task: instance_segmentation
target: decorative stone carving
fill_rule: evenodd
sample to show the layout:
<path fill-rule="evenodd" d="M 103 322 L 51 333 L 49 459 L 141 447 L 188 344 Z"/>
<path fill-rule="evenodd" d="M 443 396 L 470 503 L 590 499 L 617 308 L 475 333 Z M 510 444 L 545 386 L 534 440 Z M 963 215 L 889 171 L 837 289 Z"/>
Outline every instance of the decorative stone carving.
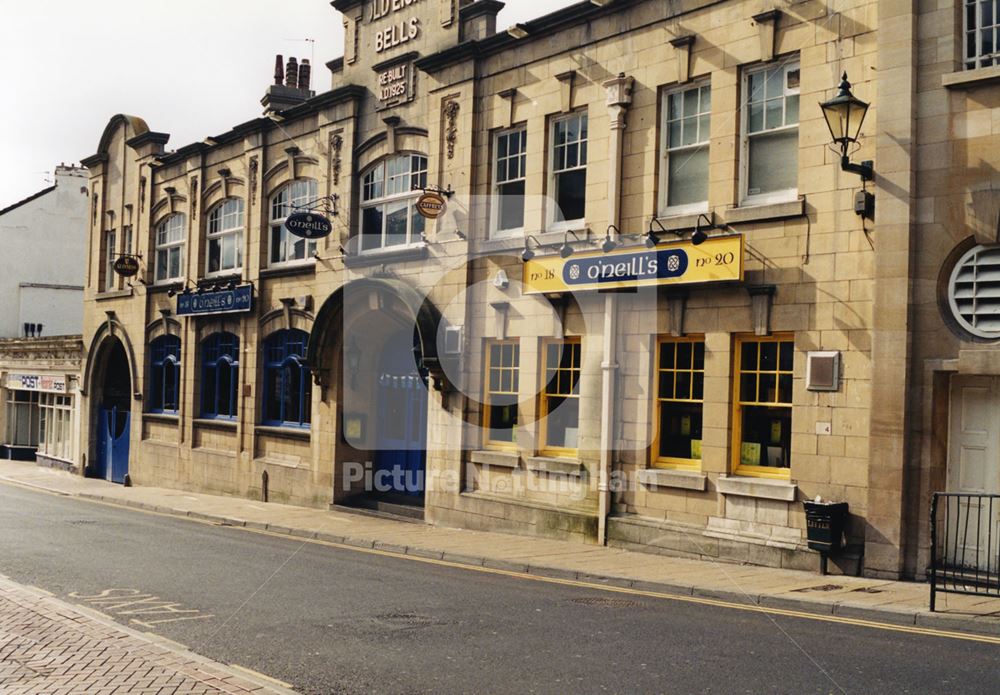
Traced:
<path fill-rule="evenodd" d="M 443 111 L 446 120 L 445 137 L 447 149 L 447 159 L 453 159 L 457 140 L 457 118 L 460 110 L 460 106 L 458 102 L 454 100 L 449 100 L 444 104 Z"/>
<path fill-rule="evenodd" d="M 332 185 L 338 186 L 342 167 L 342 156 L 343 138 L 341 132 L 333 133 L 330 139 L 331 165 L 331 177 Z"/>
<path fill-rule="evenodd" d="M 251 198 L 251 203 L 256 202 L 257 182 L 259 167 L 259 157 L 255 155 L 250 158 L 249 163 L 249 183 Z"/>
<path fill-rule="evenodd" d="M 191 204 L 191 219 L 197 219 L 198 182 L 198 176 L 192 176 L 190 180 Z"/>

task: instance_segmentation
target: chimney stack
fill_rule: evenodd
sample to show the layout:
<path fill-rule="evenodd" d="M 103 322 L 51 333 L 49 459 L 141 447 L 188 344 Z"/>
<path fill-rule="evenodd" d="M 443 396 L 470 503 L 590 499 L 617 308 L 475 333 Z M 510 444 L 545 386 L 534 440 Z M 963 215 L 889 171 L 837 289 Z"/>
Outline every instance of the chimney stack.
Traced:
<path fill-rule="evenodd" d="M 274 84 L 270 85 L 261 101 L 265 114 L 273 113 L 286 110 L 309 99 L 316 94 L 309 89 L 311 75 L 311 66 L 305 58 L 300 65 L 296 57 L 289 57 L 286 63 L 283 55 L 277 55 L 275 59 Z"/>

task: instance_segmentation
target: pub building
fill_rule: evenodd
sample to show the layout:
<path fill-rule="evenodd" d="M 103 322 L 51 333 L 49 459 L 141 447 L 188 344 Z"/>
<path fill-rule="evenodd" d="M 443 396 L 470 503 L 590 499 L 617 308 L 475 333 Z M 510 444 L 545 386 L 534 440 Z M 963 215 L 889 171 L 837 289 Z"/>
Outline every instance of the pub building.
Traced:
<path fill-rule="evenodd" d="M 326 65 L 328 86 L 314 91 L 311 64 L 279 57 L 262 116 L 177 150 L 165 149 L 169 137 L 133 115 L 112 117 L 89 160 L 92 211 L 84 329 L 83 428 L 87 473 L 118 480 L 313 506 L 364 506 L 443 525 L 538 535 L 668 554 L 814 570 L 818 555 L 807 548 L 803 499 L 848 502 L 847 551 L 831 560 L 831 570 L 899 577 L 903 566 L 900 505 L 888 503 L 870 460 L 878 252 L 872 221 L 854 213 L 858 176 L 841 170 L 819 103 L 832 97 L 844 71 L 856 96 L 872 104 L 854 160 L 873 159 L 877 133 L 875 0 L 857 2 L 835 22 L 822 2 L 768 8 L 755 1 L 586 1 L 498 32 L 495 0 L 334 0 L 331 21 L 343 21 L 346 52 Z M 113 268 L 122 255 L 139 260 L 138 274 L 126 278 Z M 117 436 L 99 443 L 95 433 L 110 421 Z"/>

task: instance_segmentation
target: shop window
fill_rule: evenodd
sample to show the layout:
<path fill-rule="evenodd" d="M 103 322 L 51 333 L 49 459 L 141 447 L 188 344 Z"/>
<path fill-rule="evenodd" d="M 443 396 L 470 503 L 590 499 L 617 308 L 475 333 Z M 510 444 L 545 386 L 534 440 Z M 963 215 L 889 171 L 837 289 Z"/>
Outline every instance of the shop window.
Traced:
<path fill-rule="evenodd" d="M 181 343 L 179 337 L 167 335 L 155 339 L 150 345 L 150 371 L 149 412 L 176 414 L 179 410 L 180 372 L 181 357 L 180 353 Z"/>
<path fill-rule="evenodd" d="M 707 210 L 708 194 L 711 93 L 710 85 L 706 83 L 669 92 L 664 96 L 664 149 L 662 214 L 667 215 L 685 214 Z"/>
<path fill-rule="evenodd" d="M 691 338 L 664 338 L 659 341 L 656 366 L 656 436 L 654 442 L 654 467 L 700 469 L 701 457 L 703 410 L 705 344 L 703 340 Z"/>
<path fill-rule="evenodd" d="M 578 448 L 579 420 L 579 384 L 581 369 L 581 343 L 579 337 L 563 340 L 545 342 L 543 353 L 543 365 L 544 385 L 540 399 L 539 415 L 541 419 L 541 430 L 542 453 L 560 456 L 575 456 Z"/>
<path fill-rule="evenodd" d="M 403 247 L 421 242 L 425 229 L 425 218 L 416 211 L 415 203 L 427 185 L 427 157 L 419 154 L 405 154 L 384 159 L 369 169 L 362 178 L 361 225 L 360 252 L 366 252 Z"/>
<path fill-rule="evenodd" d="M 551 163 L 550 194 L 554 207 L 550 214 L 550 222 L 556 225 L 569 226 L 574 222 L 578 223 L 583 221 L 585 217 L 587 156 L 588 142 L 588 117 L 585 111 L 554 119 L 552 123 L 551 142 Z"/>
<path fill-rule="evenodd" d="M 11 446 L 37 447 L 39 443 L 39 395 L 36 391 L 12 390 L 7 390 L 7 400 L 6 404 L 7 412 L 6 443 Z"/>
<path fill-rule="evenodd" d="M 764 338 L 746 338 L 738 340 L 735 353 L 736 367 L 734 430 L 734 472 L 738 474 L 788 478 L 790 468 L 794 347 L 792 336 L 772 336 Z"/>
<path fill-rule="evenodd" d="M 793 199 L 797 192 L 798 162 L 798 140 L 800 73 L 798 62 L 792 62 L 748 71 L 744 80 L 744 129 L 743 156 L 744 200 L 751 203 L 765 203 Z"/>
<path fill-rule="evenodd" d="M 964 0 L 964 65 L 966 69 L 973 69 L 992 66 L 1000 64 L 1000 48 L 997 43 L 1000 20 L 998 16 L 999 0 Z"/>
<path fill-rule="evenodd" d="M 72 400 L 70 396 L 47 393 L 42 393 L 39 400 L 40 426 L 38 452 L 53 458 L 70 461 L 73 459 L 72 438 Z"/>
<path fill-rule="evenodd" d="M 520 232 L 524 225 L 525 199 L 525 184 L 527 131 L 524 127 L 498 132 L 495 137 L 494 159 L 495 163 L 495 178 L 493 204 L 494 216 L 492 228 L 496 237 L 513 235 Z"/>
<path fill-rule="evenodd" d="M 106 258 L 104 291 L 113 291 L 116 287 L 116 281 L 117 275 L 114 270 L 114 264 L 117 258 L 116 239 L 116 230 L 110 230 L 105 233 L 105 257 Z"/>
<path fill-rule="evenodd" d="M 184 279 L 185 216 L 181 214 L 173 214 L 158 225 L 155 236 L 155 283 L 161 283 L 173 282 Z"/>
<path fill-rule="evenodd" d="M 269 249 L 269 263 L 271 267 L 312 262 L 316 248 L 316 240 L 307 240 L 290 233 L 284 223 L 292 213 L 307 211 L 318 199 L 318 185 L 315 180 L 302 179 L 291 182 L 279 190 L 271 199 Z"/>
<path fill-rule="evenodd" d="M 264 425 L 291 427 L 308 427 L 311 420 L 311 386 L 310 373 L 305 363 L 308 334 L 300 330 L 291 329 L 274 332 L 264 343 Z"/>
<path fill-rule="evenodd" d="M 484 428 L 486 432 L 486 444 L 491 447 L 512 448 L 516 445 L 518 418 L 519 364 L 520 353 L 519 343 L 515 340 L 487 342 L 486 355 L 484 412 Z"/>
<path fill-rule="evenodd" d="M 239 363 L 239 338 L 231 333 L 224 332 L 211 335 L 202 342 L 201 348 L 202 368 L 201 391 L 201 416 L 205 418 L 235 419 L 238 411 Z"/>
<path fill-rule="evenodd" d="M 208 217 L 207 240 L 207 276 L 238 271 L 243 267 L 244 202 L 242 199 L 233 198 L 225 201 L 213 208 Z"/>

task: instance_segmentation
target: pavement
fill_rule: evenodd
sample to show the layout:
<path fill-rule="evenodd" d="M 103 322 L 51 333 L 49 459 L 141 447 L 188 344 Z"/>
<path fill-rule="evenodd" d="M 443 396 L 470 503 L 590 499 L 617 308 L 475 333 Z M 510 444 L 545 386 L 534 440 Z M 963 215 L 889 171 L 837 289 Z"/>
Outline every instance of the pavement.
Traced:
<path fill-rule="evenodd" d="M 57 599 L 42 590 L 18 585 L 0 574 L 0 692 L 10 695 L 53 695 L 66 693 L 187 695 L 240 694 L 271 695 L 285 694 L 293 692 L 263 676 L 239 671 L 195 654 L 161 637 L 127 628 L 98 613 Z"/>
<path fill-rule="evenodd" d="M 0 461 L 0 481 L 94 501 L 362 549 L 417 557 L 504 572 L 579 582 L 583 586 L 613 591 L 617 588 L 684 596 L 807 613 L 963 632 L 1000 635 L 1000 598 L 939 594 L 937 612 L 929 612 L 929 586 L 925 583 L 873 579 L 678 558 L 508 534 L 447 528 L 337 510 L 322 510 L 155 487 L 125 487 L 16 461 Z"/>

